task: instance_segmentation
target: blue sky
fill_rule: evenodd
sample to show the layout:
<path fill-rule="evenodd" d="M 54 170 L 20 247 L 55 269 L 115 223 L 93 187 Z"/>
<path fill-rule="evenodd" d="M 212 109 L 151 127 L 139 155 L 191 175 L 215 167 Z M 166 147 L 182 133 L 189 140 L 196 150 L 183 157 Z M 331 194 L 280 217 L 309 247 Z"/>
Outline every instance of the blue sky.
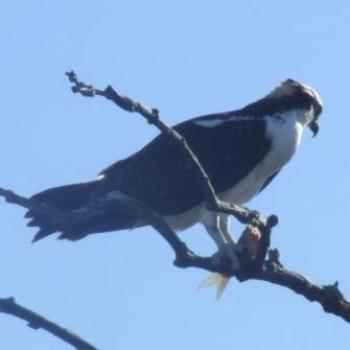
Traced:
<path fill-rule="evenodd" d="M 319 91 L 325 106 L 319 135 L 315 140 L 306 132 L 299 152 L 267 190 L 248 205 L 253 208 L 280 215 L 280 223 L 273 235 L 273 245 L 279 248 L 285 265 L 325 285 L 338 280 L 344 293 L 350 296 L 349 255 L 350 236 L 346 221 L 350 213 L 349 184 L 350 165 L 348 151 L 350 147 L 348 105 L 350 86 L 349 16 L 350 6 L 346 1 L 206 1 L 55 1 L 4 1 L 0 6 L 0 98 L 1 132 L 0 145 L 2 165 L 0 185 L 28 196 L 48 187 L 91 179 L 105 166 L 137 150 L 158 133 L 136 115 L 130 115 L 101 99 L 89 99 L 71 94 L 64 72 L 73 68 L 87 82 L 102 88 L 110 83 L 119 91 L 160 110 L 164 121 L 173 124 L 197 115 L 235 109 L 263 96 L 284 78 L 293 78 L 311 85 Z M 22 209 L 0 201 L 1 230 L 0 297 L 14 296 L 18 301 L 77 333 L 102 349 L 210 349 L 215 348 L 294 349 L 348 349 L 350 344 L 349 325 L 336 317 L 324 313 L 319 305 L 308 302 L 288 290 L 262 282 L 231 283 L 223 298 L 217 303 L 214 289 L 196 290 L 197 285 L 208 275 L 204 270 L 179 270 L 172 266 L 173 254 L 158 235 L 149 228 L 92 236 L 76 243 L 57 241 L 54 236 L 31 246 L 34 230 L 26 227 Z M 22 321 L 0 314 L 0 348 L 9 350 L 22 348 L 59 350 L 71 348 L 42 331 L 32 331 Z M 191 247 L 202 254 L 214 253 L 214 246 L 201 227 L 196 226 L 181 235 Z M 237 234 L 239 226 L 233 222 L 232 229 Z"/>

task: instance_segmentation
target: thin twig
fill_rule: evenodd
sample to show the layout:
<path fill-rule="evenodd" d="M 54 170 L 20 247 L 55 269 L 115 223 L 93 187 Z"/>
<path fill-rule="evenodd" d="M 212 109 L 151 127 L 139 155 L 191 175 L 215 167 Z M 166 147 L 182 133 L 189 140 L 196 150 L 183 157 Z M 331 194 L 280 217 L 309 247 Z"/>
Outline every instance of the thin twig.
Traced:
<path fill-rule="evenodd" d="M 98 350 L 96 347 L 90 344 L 78 336 L 74 334 L 66 329 L 61 327 L 55 323 L 32 311 L 20 305 L 15 302 L 14 298 L 0 298 L 0 312 L 12 315 L 16 317 L 24 320 L 28 322 L 28 326 L 34 329 L 39 329 L 41 328 L 54 335 L 67 343 L 71 345 L 78 350 Z"/>

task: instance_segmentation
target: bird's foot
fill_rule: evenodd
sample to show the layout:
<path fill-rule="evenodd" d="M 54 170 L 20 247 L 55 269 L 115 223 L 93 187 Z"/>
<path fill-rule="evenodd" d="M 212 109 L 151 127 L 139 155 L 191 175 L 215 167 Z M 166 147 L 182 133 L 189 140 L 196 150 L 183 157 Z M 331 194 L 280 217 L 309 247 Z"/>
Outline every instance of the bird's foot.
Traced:
<path fill-rule="evenodd" d="M 225 244 L 221 246 L 220 247 L 218 251 L 212 257 L 212 262 L 214 266 L 228 270 L 236 271 L 240 268 L 240 264 L 238 256 L 239 252 L 239 247 L 235 244 L 230 243 L 232 244 Z"/>

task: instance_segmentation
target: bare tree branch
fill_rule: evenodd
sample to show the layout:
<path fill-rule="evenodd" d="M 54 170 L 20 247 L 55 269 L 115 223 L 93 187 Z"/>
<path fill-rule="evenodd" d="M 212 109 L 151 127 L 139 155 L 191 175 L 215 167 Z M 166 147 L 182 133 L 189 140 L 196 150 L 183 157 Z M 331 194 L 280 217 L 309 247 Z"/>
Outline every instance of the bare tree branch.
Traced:
<path fill-rule="evenodd" d="M 24 320 L 28 322 L 28 326 L 36 330 L 41 328 L 54 335 L 62 340 L 67 343 L 71 345 L 78 350 L 98 350 L 98 349 L 81 338 L 53 322 L 48 320 L 42 316 L 16 303 L 14 298 L 0 298 L 0 312 L 12 315 L 16 317 Z"/>
<path fill-rule="evenodd" d="M 321 286 L 312 282 L 300 274 L 285 269 L 279 260 L 279 254 L 277 250 L 269 250 L 272 228 L 278 224 L 278 219 L 274 214 L 266 219 L 260 214 L 238 206 L 222 203 L 216 196 L 209 178 L 196 156 L 191 150 L 184 138 L 171 128 L 165 125 L 159 118 L 159 112 L 155 109 L 149 109 L 127 97 L 121 96 L 110 86 L 103 90 L 99 90 L 80 81 L 74 72 L 69 72 L 68 77 L 73 84 L 72 91 L 90 97 L 98 95 L 111 100 L 120 107 L 130 112 L 136 112 L 142 115 L 149 123 L 154 125 L 178 145 L 178 149 L 183 153 L 184 158 L 193 169 L 195 177 L 211 210 L 233 215 L 242 223 L 251 225 L 257 228 L 261 236 L 255 251 L 248 253 L 243 253 L 240 257 L 240 268 L 234 271 L 229 264 L 215 265 L 210 257 L 200 257 L 189 250 L 159 214 L 140 201 L 123 194 L 97 201 L 92 201 L 84 213 L 74 214 L 61 213 L 54 208 L 44 206 L 24 197 L 19 196 L 12 191 L 0 189 L 0 193 L 7 201 L 39 212 L 53 222 L 58 231 L 62 231 L 69 230 L 70 225 L 74 225 L 106 209 L 110 210 L 114 208 L 131 212 L 158 231 L 171 247 L 175 253 L 176 257 L 174 264 L 183 268 L 194 267 L 223 274 L 230 277 L 236 277 L 237 281 L 244 282 L 250 280 L 260 280 L 283 286 L 303 296 L 310 301 L 317 301 L 325 311 L 340 317 L 350 323 L 350 303 L 339 290 L 338 284 Z"/>
<path fill-rule="evenodd" d="M 312 282 L 301 274 L 287 270 L 274 262 L 267 260 L 264 265 L 262 270 L 254 275 L 250 276 L 237 276 L 237 279 L 242 282 L 252 279 L 265 281 L 285 287 L 303 296 L 310 301 L 316 301 L 321 305 L 324 311 L 338 316 L 350 323 L 350 301 L 344 297 L 338 286 L 338 282 L 328 285 L 319 285 Z"/>
<path fill-rule="evenodd" d="M 140 201 L 121 193 L 119 197 L 110 198 L 105 202 L 102 205 L 109 210 L 114 206 L 116 208 L 126 210 L 134 213 L 160 233 L 163 238 L 167 241 L 174 251 L 176 255 L 175 265 L 182 268 L 194 267 L 206 270 L 212 272 L 218 272 L 230 277 L 235 277 L 238 281 L 243 282 L 251 280 L 260 280 L 283 286 L 305 297 L 307 300 L 319 302 L 325 311 L 341 317 L 346 321 L 350 323 L 350 302 L 343 296 L 338 287 L 338 283 L 322 286 L 314 283 L 305 277 L 298 273 L 290 271 L 284 268 L 279 260 L 277 251 L 269 251 L 269 256 L 267 260 L 265 257 L 269 244 L 271 230 L 275 223 L 273 217 L 267 223 L 264 230 L 260 231 L 262 235 L 256 257 L 248 256 L 242 257 L 240 261 L 240 270 L 233 270 L 230 266 L 221 265 L 223 266 L 214 265 L 211 257 L 202 257 L 198 256 L 189 250 L 186 246 L 171 229 L 161 216 L 148 207 Z M 33 208 L 32 201 L 11 192 L 11 202 L 29 208 Z M 10 302 L 9 299 L 0 299 L 0 311 L 5 312 Z M 0 189 L 0 195 L 4 190 Z M 17 312 L 12 315 L 18 316 Z M 29 320 L 23 317 L 19 317 Z"/>

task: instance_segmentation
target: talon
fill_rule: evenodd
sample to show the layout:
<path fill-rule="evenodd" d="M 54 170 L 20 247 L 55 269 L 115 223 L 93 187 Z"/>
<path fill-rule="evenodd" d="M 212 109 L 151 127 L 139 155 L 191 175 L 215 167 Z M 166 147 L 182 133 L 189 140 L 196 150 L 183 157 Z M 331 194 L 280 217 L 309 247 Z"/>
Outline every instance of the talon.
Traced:
<path fill-rule="evenodd" d="M 220 247 L 219 251 L 212 256 L 212 262 L 214 266 L 228 268 L 233 270 L 236 271 L 239 269 L 240 265 L 238 255 L 238 249 L 237 245 L 233 244 L 225 244 Z"/>

